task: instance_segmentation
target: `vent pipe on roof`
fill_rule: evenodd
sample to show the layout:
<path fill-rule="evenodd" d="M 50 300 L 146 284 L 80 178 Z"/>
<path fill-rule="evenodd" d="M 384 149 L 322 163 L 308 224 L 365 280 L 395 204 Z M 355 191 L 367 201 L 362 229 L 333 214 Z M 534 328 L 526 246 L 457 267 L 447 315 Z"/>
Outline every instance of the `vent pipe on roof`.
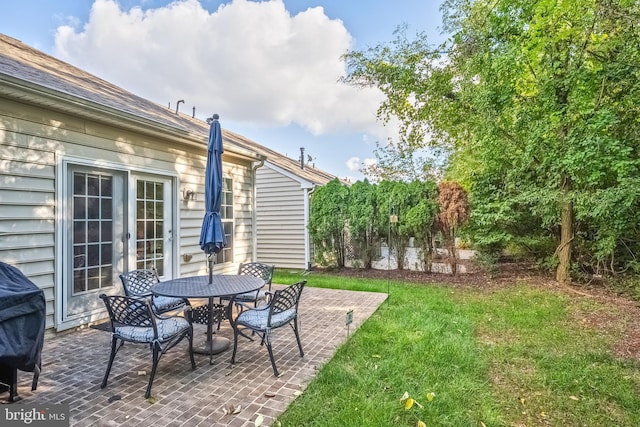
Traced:
<path fill-rule="evenodd" d="M 195 118 L 195 114 L 196 108 L 194 105 L 192 109 L 193 110 L 192 113 L 192 118 Z"/>
<path fill-rule="evenodd" d="M 301 169 L 304 169 L 304 153 L 305 149 L 304 147 L 300 147 L 300 165 Z"/>
<path fill-rule="evenodd" d="M 176 106 L 176 114 L 178 114 L 179 108 L 180 103 L 184 103 L 186 101 L 182 100 L 178 100 Z"/>

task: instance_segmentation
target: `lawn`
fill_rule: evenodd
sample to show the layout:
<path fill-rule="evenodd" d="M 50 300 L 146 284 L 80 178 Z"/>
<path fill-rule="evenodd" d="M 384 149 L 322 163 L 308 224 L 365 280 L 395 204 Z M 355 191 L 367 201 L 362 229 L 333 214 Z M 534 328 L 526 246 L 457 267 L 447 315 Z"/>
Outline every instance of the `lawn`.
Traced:
<path fill-rule="evenodd" d="M 610 302 L 564 291 L 556 287 L 536 286 L 521 282 L 488 290 L 449 286 L 445 284 L 416 284 L 380 279 L 364 279 L 311 273 L 305 277 L 309 286 L 380 292 L 389 292 L 389 299 L 351 337 L 319 372 L 314 380 L 273 425 L 281 426 L 418 426 L 422 422 L 427 426 L 640 426 L 640 364 L 638 360 L 618 357 L 612 350 L 623 335 L 623 324 L 635 314 Z M 301 278 L 299 272 L 277 271 L 273 283 L 293 283 Z M 592 318 L 609 320 L 605 322 L 588 322 Z"/>

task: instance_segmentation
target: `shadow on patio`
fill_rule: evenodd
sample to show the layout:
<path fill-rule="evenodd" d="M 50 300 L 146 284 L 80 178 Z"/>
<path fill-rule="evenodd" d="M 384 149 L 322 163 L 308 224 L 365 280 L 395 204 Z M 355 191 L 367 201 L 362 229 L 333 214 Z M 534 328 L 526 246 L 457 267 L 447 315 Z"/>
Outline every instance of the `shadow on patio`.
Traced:
<path fill-rule="evenodd" d="M 11 406 L 16 407 L 21 404 L 69 404 L 72 426 L 118 426 L 123 425 L 154 426 L 253 426 L 257 416 L 262 416 L 264 426 L 270 425 L 303 390 L 315 375 L 317 370 L 332 357 L 336 350 L 347 339 L 346 312 L 353 309 L 352 333 L 386 300 L 387 294 L 324 289 L 305 287 L 300 304 L 300 330 L 305 356 L 300 359 L 293 332 L 288 327 L 275 330 L 273 337 L 274 353 L 281 375 L 277 379 L 273 374 L 266 348 L 260 346 L 259 339 L 253 342 L 243 339 L 239 342 L 235 368 L 230 365 L 231 349 L 215 356 L 213 365 L 208 365 L 208 356 L 196 354 L 197 369 L 191 372 L 185 340 L 164 355 L 160 360 L 152 391 L 155 403 L 143 399 L 148 377 L 139 375 L 139 371 L 149 372 L 151 367 L 150 349 L 143 345 L 125 344 L 116 357 L 107 387 L 100 389 L 110 350 L 110 333 L 94 329 L 85 328 L 46 339 L 43 351 L 43 365 L 37 391 L 31 392 L 31 374 L 19 372 L 19 394 L 22 399 Z M 196 342 L 203 338 L 206 327 L 194 324 Z M 218 333 L 232 339 L 232 330 L 227 321 Z M 226 414 L 232 406 L 238 413 Z"/>

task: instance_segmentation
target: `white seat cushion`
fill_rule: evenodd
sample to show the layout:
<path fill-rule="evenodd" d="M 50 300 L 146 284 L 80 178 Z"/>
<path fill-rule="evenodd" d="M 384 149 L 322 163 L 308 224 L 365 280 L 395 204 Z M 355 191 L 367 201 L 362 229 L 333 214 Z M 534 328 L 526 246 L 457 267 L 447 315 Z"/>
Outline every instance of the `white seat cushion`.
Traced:
<path fill-rule="evenodd" d="M 249 309 L 244 311 L 238 315 L 237 323 L 258 330 L 263 330 L 267 328 L 267 324 L 269 311 L 268 309 L 261 309 L 257 310 L 253 309 Z M 292 308 L 285 311 L 273 315 L 271 321 L 271 327 L 276 328 L 285 324 L 292 320 L 296 315 L 296 310 Z"/>
<path fill-rule="evenodd" d="M 256 300 L 259 300 L 266 299 L 266 295 L 265 291 L 261 290 L 257 292 L 257 299 L 256 296 L 256 291 L 240 294 L 235 296 L 235 301 L 242 302 L 252 302 Z"/>
<path fill-rule="evenodd" d="M 152 300 L 154 306 L 157 312 L 166 311 L 167 309 L 180 306 L 184 304 L 184 300 L 180 298 L 161 296 L 154 296 Z"/>
<path fill-rule="evenodd" d="M 190 326 L 187 320 L 181 317 L 172 317 L 167 319 L 156 319 L 158 334 L 158 340 L 162 342 L 174 336 L 180 332 L 190 327 Z M 114 333 L 126 340 L 147 343 L 153 342 L 154 338 L 154 332 L 152 327 L 116 326 Z"/>

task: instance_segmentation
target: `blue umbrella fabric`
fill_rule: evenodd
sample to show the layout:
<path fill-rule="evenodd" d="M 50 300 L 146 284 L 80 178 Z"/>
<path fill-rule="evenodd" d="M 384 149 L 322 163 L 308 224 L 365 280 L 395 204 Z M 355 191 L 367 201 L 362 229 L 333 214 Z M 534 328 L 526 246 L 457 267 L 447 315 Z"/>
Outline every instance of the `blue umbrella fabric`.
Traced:
<path fill-rule="evenodd" d="M 209 257 L 210 262 L 209 271 L 211 276 L 211 263 L 213 256 L 222 250 L 226 245 L 226 239 L 220 213 L 222 198 L 222 158 L 223 148 L 221 127 L 219 121 L 219 116 L 214 113 L 210 128 L 208 144 L 208 153 L 205 174 L 205 213 L 202 226 L 200 240 L 200 247 Z"/>

